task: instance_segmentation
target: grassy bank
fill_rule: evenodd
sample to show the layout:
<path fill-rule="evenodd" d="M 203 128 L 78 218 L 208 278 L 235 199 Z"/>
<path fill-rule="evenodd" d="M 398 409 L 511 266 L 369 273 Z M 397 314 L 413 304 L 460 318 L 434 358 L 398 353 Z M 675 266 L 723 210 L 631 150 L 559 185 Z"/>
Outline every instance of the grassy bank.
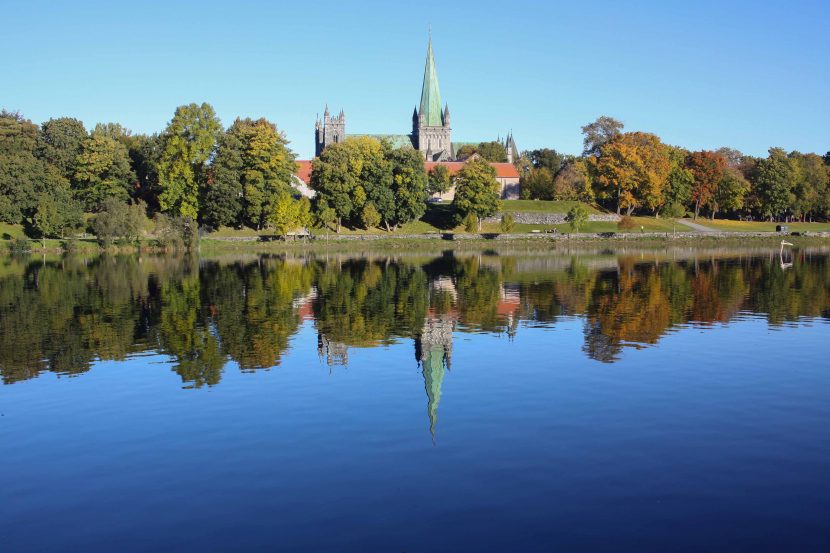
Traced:
<path fill-rule="evenodd" d="M 790 223 L 763 222 L 757 221 L 713 220 L 699 218 L 696 223 L 718 231 L 729 232 L 776 232 L 776 226 L 783 224 L 787 226 L 790 232 L 830 232 L 830 223 L 802 223 L 798 222 Z"/>

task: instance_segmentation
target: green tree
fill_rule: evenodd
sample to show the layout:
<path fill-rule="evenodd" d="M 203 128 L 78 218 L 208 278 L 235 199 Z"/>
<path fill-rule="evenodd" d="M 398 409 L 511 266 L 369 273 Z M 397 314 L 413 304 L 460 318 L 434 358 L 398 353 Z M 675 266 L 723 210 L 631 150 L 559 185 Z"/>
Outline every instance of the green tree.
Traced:
<path fill-rule="evenodd" d="M 39 128 L 19 114 L 1 110 L 0 115 L 0 221 L 17 224 L 34 214 L 39 195 L 50 189 L 66 186 L 66 181 L 55 166 L 46 163 L 35 155 Z"/>
<path fill-rule="evenodd" d="M 530 151 L 527 154 L 532 166 L 536 168 L 546 168 L 554 177 L 563 167 L 567 160 L 566 156 L 558 152 L 555 149 L 543 148 Z"/>
<path fill-rule="evenodd" d="M 452 185 L 452 180 L 448 168 L 444 165 L 436 165 L 429 171 L 428 178 L 428 191 L 430 195 L 434 195 L 443 194 L 449 191 Z"/>
<path fill-rule="evenodd" d="M 389 151 L 386 156 L 391 172 L 391 188 L 393 195 L 394 214 L 391 219 L 384 217 L 387 223 L 395 227 L 399 226 L 422 217 L 425 212 L 428 195 L 428 181 L 421 155 L 415 150 L 411 148 L 400 148 Z M 371 199 L 371 193 L 367 196 Z"/>
<path fill-rule="evenodd" d="M 108 245 L 119 239 L 129 243 L 137 242 L 149 223 L 146 214 L 146 207 L 141 203 L 129 204 L 114 197 L 109 197 L 102 202 L 100 209 L 93 222 L 93 229 L 100 242 L 104 245 Z"/>
<path fill-rule="evenodd" d="M 689 152 L 684 149 L 670 146 L 668 152 L 671 167 L 667 179 L 664 196 L 665 196 L 665 206 L 688 206 L 691 200 L 694 181 L 693 173 L 684 165 Z"/>
<path fill-rule="evenodd" d="M 760 198 L 762 215 L 771 221 L 782 216 L 790 209 L 794 202 L 793 190 L 796 176 L 794 165 L 781 148 L 770 148 L 768 158 L 759 161 L 757 166 L 754 185 Z"/>
<path fill-rule="evenodd" d="M 712 220 L 720 210 L 730 212 L 740 210 L 744 204 L 744 198 L 748 192 L 750 187 L 749 183 L 738 170 L 731 167 L 727 167 L 717 187 L 710 205 Z"/>
<path fill-rule="evenodd" d="M 623 123 L 609 116 L 600 116 L 593 122 L 582 127 L 583 139 L 583 156 L 598 156 L 602 147 L 621 134 L 624 127 Z"/>
<path fill-rule="evenodd" d="M 113 197 L 123 202 L 128 200 L 136 180 L 135 174 L 132 170 L 129 155 L 127 149 L 123 144 L 104 134 L 98 133 L 93 133 L 83 141 L 81 153 L 77 157 L 75 165 L 74 182 L 76 195 L 83 203 L 86 209 L 91 211 L 96 210 L 106 198 Z"/>
<path fill-rule="evenodd" d="M 150 211 L 154 212 L 159 209 L 159 196 L 160 192 L 158 170 L 162 152 L 163 142 L 160 134 L 146 135 L 141 134 L 132 136 L 128 146 L 128 153 L 131 161 L 131 165 L 136 175 L 137 187 L 134 191 L 134 197 L 146 203 Z"/>
<path fill-rule="evenodd" d="M 300 226 L 300 202 L 294 199 L 288 191 L 283 191 L 278 194 L 276 201 L 273 204 L 273 206 L 269 221 L 277 233 L 286 238 L 288 233 L 296 229 Z"/>
<path fill-rule="evenodd" d="M 336 230 L 339 231 L 343 223 L 357 224 L 362 207 L 368 198 L 375 204 L 382 217 L 391 217 L 394 213 L 394 202 L 389 194 L 391 174 L 384 153 L 384 146 L 377 140 L 367 137 L 348 138 L 341 142 L 328 146 L 312 164 L 311 186 L 317 193 L 315 200 L 315 211 L 319 212 L 326 207 L 333 209 L 335 213 Z"/>
<path fill-rule="evenodd" d="M 132 133 L 129 129 L 123 127 L 120 123 L 110 122 L 108 123 L 97 123 L 90 133 L 90 135 L 109 137 L 116 141 L 121 143 L 128 147 L 131 141 Z"/>
<path fill-rule="evenodd" d="M 478 145 L 477 149 L 477 153 L 487 161 L 499 163 L 507 162 L 507 153 L 504 145 L 497 141 L 491 141 L 489 142 L 483 142 Z"/>
<path fill-rule="evenodd" d="M 794 152 L 789 155 L 795 166 L 796 172 L 796 178 L 793 191 L 795 200 L 793 206 L 794 214 L 803 220 L 811 220 L 816 216 L 824 216 L 828 198 L 828 168 L 821 157 L 815 154 L 802 154 Z"/>
<path fill-rule="evenodd" d="M 73 198 L 70 190 L 66 187 L 60 187 L 48 192 L 41 193 L 38 199 L 36 210 L 33 220 L 33 225 L 40 235 L 45 249 L 47 238 L 63 238 L 68 232 L 80 228 L 83 223 L 83 209 L 79 202 Z"/>
<path fill-rule="evenodd" d="M 321 228 L 328 229 L 337 222 L 337 215 L 336 211 L 325 203 L 319 203 L 316 207 L 316 212 L 315 216 L 317 223 Z"/>
<path fill-rule="evenodd" d="M 567 214 L 565 219 L 573 232 L 577 232 L 588 222 L 589 214 L 587 207 L 584 204 L 580 203 L 572 207 Z"/>
<path fill-rule="evenodd" d="M 262 228 L 280 196 L 286 193 L 291 194 L 293 190 L 290 185 L 292 176 L 296 169 L 293 153 L 289 150 L 287 140 L 274 124 L 263 118 L 255 121 L 248 119 L 237 119 L 228 131 L 228 134 L 236 134 L 241 148 L 240 157 L 239 186 L 228 182 L 224 185 L 232 190 L 242 189 L 242 210 L 244 221 L 250 226 L 257 229 Z"/>
<path fill-rule="evenodd" d="M 456 212 L 463 218 L 473 213 L 478 222 L 478 229 L 481 230 L 481 219 L 495 214 L 498 208 L 499 186 L 495 177 L 496 173 L 494 168 L 489 163 L 482 159 L 474 159 L 466 163 L 456 176 L 456 189 L 453 204 Z"/>
<path fill-rule="evenodd" d="M 520 177 L 520 197 L 524 199 L 554 200 L 554 177 L 550 170 L 546 167 L 532 167 Z"/>
<path fill-rule="evenodd" d="M 456 152 L 456 157 L 461 160 L 466 159 L 477 153 L 478 146 L 475 144 L 462 144 Z"/>
<path fill-rule="evenodd" d="M 242 123 L 235 124 L 219 138 L 217 153 L 208 174 L 208 182 L 204 189 L 201 204 L 200 222 L 209 228 L 216 229 L 222 226 L 240 227 L 243 223 L 242 205 L 244 193 L 244 152 L 245 146 L 240 128 Z"/>
<path fill-rule="evenodd" d="M 82 144 L 88 135 L 82 122 L 73 118 L 63 117 L 48 120 L 42 124 L 37 146 L 37 156 L 57 168 L 58 172 L 69 182 L 73 180 L 75 169 L 75 162 L 82 149 Z"/>
<path fill-rule="evenodd" d="M 199 214 L 199 201 L 200 191 L 207 183 L 207 173 L 208 163 L 213 156 L 218 138 L 222 130 L 221 124 L 212 107 L 206 103 L 199 105 L 192 103 L 177 108 L 173 118 L 163 133 L 161 154 L 158 166 L 159 184 L 160 191 L 159 204 L 163 211 L 195 220 Z"/>

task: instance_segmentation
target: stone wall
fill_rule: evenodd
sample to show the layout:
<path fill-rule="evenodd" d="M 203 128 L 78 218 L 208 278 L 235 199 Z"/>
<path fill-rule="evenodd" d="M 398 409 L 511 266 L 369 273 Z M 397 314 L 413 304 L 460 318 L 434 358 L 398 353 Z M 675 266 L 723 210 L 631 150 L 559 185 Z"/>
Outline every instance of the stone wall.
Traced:
<path fill-rule="evenodd" d="M 515 223 L 537 225 L 553 225 L 565 223 L 566 213 L 526 212 L 519 212 L 517 213 L 512 213 Z M 618 222 L 621 216 L 614 214 L 605 214 L 598 213 L 589 215 L 589 221 L 595 221 Z M 500 222 L 502 214 L 497 214 L 496 216 L 483 219 L 486 222 Z"/>

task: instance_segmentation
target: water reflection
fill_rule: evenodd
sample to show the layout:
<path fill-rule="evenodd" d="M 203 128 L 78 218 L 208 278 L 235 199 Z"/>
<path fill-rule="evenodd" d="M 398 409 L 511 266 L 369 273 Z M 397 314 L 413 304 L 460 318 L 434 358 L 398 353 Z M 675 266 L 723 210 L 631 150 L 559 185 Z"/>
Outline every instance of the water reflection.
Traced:
<path fill-rule="evenodd" d="M 289 349 L 290 340 L 305 323 L 316 327 L 318 355 L 332 369 L 349 363 L 349 349 L 382 346 L 410 338 L 414 344 L 414 357 L 424 377 L 430 423 L 434 431 L 443 380 L 451 365 L 454 335 L 473 332 L 498 334 L 509 340 L 525 326 L 554 326 L 561 317 L 579 317 L 584 325 L 582 351 L 592 359 L 610 363 L 619 359 L 625 348 L 653 345 L 671 329 L 691 324 L 703 327 L 728 322 L 743 313 L 764 316 L 771 326 L 808 317 L 830 317 L 830 263 L 825 252 L 795 251 L 791 266 L 782 269 L 777 251 L 750 254 L 699 252 L 676 258 L 663 254 L 551 256 L 547 255 L 507 256 L 476 254 L 411 257 L 255 257 L 239 260 L 200 260 L 190 257 L 121 257 L 3 260 L 0 264 L 0 373 L 5 384 L 32 378 L 47 370 L 63 375 L 86 372 L 97 359 L 119 360 L 143 351 L 169 354 L 182 381 L 188 388 L 219 384 L 227 360 L 234 360 L 242 372 L 278 366 Z"/>

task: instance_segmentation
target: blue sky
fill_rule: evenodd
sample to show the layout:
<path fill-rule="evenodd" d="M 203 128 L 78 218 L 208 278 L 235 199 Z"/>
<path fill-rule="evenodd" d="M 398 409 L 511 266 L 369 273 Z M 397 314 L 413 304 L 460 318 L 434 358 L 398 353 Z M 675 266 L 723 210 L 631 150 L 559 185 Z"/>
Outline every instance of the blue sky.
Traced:
<path fill-rule="evenodd" d="M 89 128 L 100 121 L 117 121 L 136 132 L 161 131 L 179 104 L 208 101 L 227 127 L 236 116 L 267 117 L 284 130 L 300 158 L 313 154 L 313 124 L 326 103 L 346 112 L 348 133 L 404 133 L 409 131 L 412 110 L 419 99 L 428 28 L 431 23 L 442 97 L 451 109 L 454 141 L 489 140 L 512 129 L 520 149 L 552 147 L 570 154 L 581 151 L 580 126 L 605 113 L 625 121 L 626 129 L 654 132 L 667 142 L 698 150 L 728 145 L 759 156 L 771 146 L 823 153 L 830 150 L 830 2 L 688 2 L 676 6 L 666 2 L 395 2 L 175 2 L 50 2 L 1 0 L 4 24 L 0 39 L 0 106 L 18 110 L 37 123 L 64 115 L 80 118 Z"/>

